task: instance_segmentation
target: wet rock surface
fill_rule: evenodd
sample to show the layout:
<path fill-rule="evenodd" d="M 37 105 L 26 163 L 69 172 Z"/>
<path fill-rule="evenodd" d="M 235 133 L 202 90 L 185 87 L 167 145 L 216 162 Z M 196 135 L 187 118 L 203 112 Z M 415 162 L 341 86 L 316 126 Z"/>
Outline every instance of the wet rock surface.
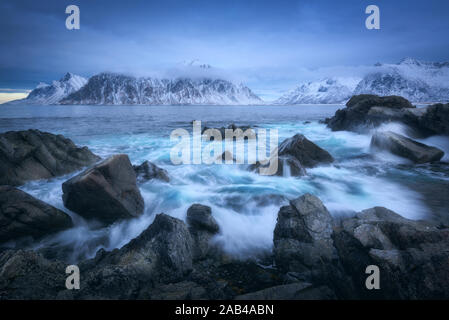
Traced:
<path fill-rule="evenodd" d="M 0 134 L 0 185 L 10 185 L 17 186 L 31 180 L 46 179 L 62 175 L 76 171 L 93 164 L 99 160 L 100 158 L 92 153 L 87 147 L 78 147 L 69 139 L 62 136 L 36 130 L 27 130 L 25 131 L 12 131 Z"/>
<path fill-rule="evenodd" d="M 64 212 L 52 206 L 47 204 L 20 190 L 11 186 L 0 186 L 0 242 L 4 242 L 24 237 L 38 238 L 49 234 L 67 229 L 73 226 L 71 217 Z"/>
<path fill-rule="evenodd" d="M 449 135 L 449 104 L 436 104 L 421 108 L 417 108 L 404 98 L 395 96 L 389 96 L 383 97 L 372 95 L 358 95 L 352 97 L 346 105 L 346 108 L 338 110 L 333 117 L 326 119 L 325 124 L 334 131 L 339 131 L 343 130 L 361 132 L 377 127 L 384 123 L 395 122 L 402 123 L 408 126 L 414 135 L 424 137 L 435 135 Z"/>
<path fill-rule="evenodd" d="M 141 183 L 154 179 L 158 179 L 167 182 L 171 181 L 170 180 L 168 173 L 166 170 L 159 167 L 149 161 L 144 161 L 142 164 L 138 165 L 133 165 L 133 168 L 136 174 L 137 180 L 140 184 Z"/>
<path fill-rule="evenodd" d="M 92 167 L 63 183 L 62 187 L 63 191 L 63 201 L 65 206 L 69 209 L 88 219 L 94 219 L 109 224 L 121 219 L 136 217 L 143 213 L 144 206 L 144 202 L 136 183 L 136 176 L 133 168 L 127 155 L 121 154 L 111 157 Z"/>
<path fill-rule="evenodd" d="M 371 148 L 374 150 L 386 150 L 400 157 L 406 158 L 418 164 L 439 161 L 444 155 L 443 151 L 435 147 L 428 146 L 396 133 L 388 131 L 389 132 L 376 132 L 373 136 L 371 142 Z"/>
<path fill-rule="evenodd" d="M 153 223 L 140 235 L 122 248 L 111 251 L 100 250 L 94 259 L 84 261 L 79 264 L 82 277 L 80 290 L 69 291 L 64 288 L 66 274 L 63 263 L 45 258 L 36 252 L 7 250 L 0 253 L 0 298 L 5 299 L 23 298 L 46 299 L 246 299 L 250 300 L 285 299 L 449 299 L 449 230 L 428 222 L 408 220 L 385 208 L 377 207 L 362 211 L 351 217 L 334 220 L 322 202 L 313 195 L 305 194 L 280 209 L 274 233 L 274 252 L 256 260 L 241 260 L 230 257 L 219 249 L 212 255 L 204 255 L 198 260 L 197 251 L 202 242 L 195 239 L 197 231 L 213 234 L 219 230 L 209 207 L 197 204 L 191 206 L 187 215 L 187 223 L 164 214 L 157 215 Z M 368 265 L 377 265 L 380 270 L 380 290 L 368 290 L 365 285 L 367 275 L 365 271 Z"/>

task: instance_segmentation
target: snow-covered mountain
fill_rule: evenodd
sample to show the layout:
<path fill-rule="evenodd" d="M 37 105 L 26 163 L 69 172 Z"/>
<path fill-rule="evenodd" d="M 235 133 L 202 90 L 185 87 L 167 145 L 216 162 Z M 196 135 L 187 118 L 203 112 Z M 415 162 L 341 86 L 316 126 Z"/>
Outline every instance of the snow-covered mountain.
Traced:
<path fill-rule="evenodd" d="M 296 88 L 285 94 L 274 102 L 276 104 L 332 104 L 345 103 L 353 94 L 355 88 L 360 80 L 359 78 L 327 78 L 319 81 L 302 83 Z"/>
<path fill-rule="evenodd" d="M 359 94 L 374 94 L 383 96 L 392 95 L 396 95 L 401 96 L 415 103 L 424 102 L 445 102 L 449 101 L 449 62 L 424 62 L 411 58 L 407 58 L 396 64 L 378 64 L 367 69 L 368 71 L 364 73 L 362 77 L 334 77 L 316 81 L 301 83 L 298 87 L 284 95 L 273 103 L 278 104 L 336 104 L 345 103 L 352 95 Z"/>
<path fill-rule="evenodd" d="M 126 105 L 131 104 L 154 105 L 187 105 L 192 104 L 197 105 L 241 105 L 260 104 L 262 100 L 247 87 L 242 84 L 238 85 L 226 80 L 206 78 L 188 78 L 164 79 L 145 77 L 134 77 L 121 74 L 109 73 L 101 73 L 90 78 L 87 84 L 78 91 L 71 94 L 59 102 L 62 104 L 85 104 Z"/>
<path fill-rule="evenodd" d="M 396 64 L 377 64 L 373 71 L 365 76 L 355 89 L 354 94 L 360 94 L 365 93 L 381 95 L 397 95 L 402 96 L 413 102 L 442 102 L 449 101 L 449 62 L 423 62 L 411 58 L 407 58 Z"/>
<path fill-rule="evenodd" d="M 78 90 L 86 84 L 88 80 L 85 78 L 71 73 L 67 73 L 58 81 L 53 81 L 51 85 L 45 83 L 41 83 L 33 90 L 29 94 L 26 99 L 16 100 L 7 103 L 9 104 L 35 104 L 39 105 L 58 104 L 60 100 L 66 97 L 70 94 Z"/>

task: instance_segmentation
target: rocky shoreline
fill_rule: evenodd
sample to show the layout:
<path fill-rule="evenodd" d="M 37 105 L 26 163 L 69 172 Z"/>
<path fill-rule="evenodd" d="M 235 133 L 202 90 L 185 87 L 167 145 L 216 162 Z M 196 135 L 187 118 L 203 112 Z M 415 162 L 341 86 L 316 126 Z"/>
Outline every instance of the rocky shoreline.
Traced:
<path fill-rule="evenodd" d="M 221 231 L 211 208 L 199 203 L 191 205 L 187 211 L 185 222 L 164 213 L 157 214 L 149 227 L 123 247 L 111 251 L 99 250 L 94 258 L 78 262 L 82 278 L 80 290 L 69 290 L 65 287 L 67 263 L 44 251 L 0 248 L 0 299 L 257 299 L 449 299 L 449 226 L 443 223 L 408 220 L 387 208 L 376 207 L 335 219 L 317 196 L 303 193 L 279 208 L 271 252 L 257 258 L 242 260 L 225 253 L 212 239 Z M 102 160 L 85 147 L 81 149 L 64 136 L 33 130 L 0 133 L 0 244 L 25 238 L 37 239 L 73 227 L 72 219 L 67 213 L 41 201 L 16 188 L 28 181 L 55 177 L 70 173 L 80 172 L 62 184 L 64 206 L 85 219 L 95 221 L 104 226 L 126 219 L 132 219 L 141 215 L 145 205 L 138 185 L 153 178 L 170 184 L 170 173 L 148 161 L 133 166 L 126 154 L 118 154 Z M 361 95 L 354 97 L 326 123 L 333 130 L 363 131 L 373 129 L 384 123 L 399 122 L 408 125 L 413 137 L 449 134 L 449 105 L 435 105 L 417 109 L 402 97 L 383 97 Z M 300 179 L 307 174 L 307 169 L 336 162 L 330 154 L 299 133 L 280 144 L 278 176 L 285 176 L 286 172 Z M 371 144 L 372 152 L 385 151 L 406 159 L 415 164 L 438 163 L 444 155 L 443 151 L 394 132 L 374 132 Z M 367 267 L 375 265 L 380 269 L 380 290 L 369 290 L 366 285 Z M 248 167 L 255 171 L 261 163 Z"/>

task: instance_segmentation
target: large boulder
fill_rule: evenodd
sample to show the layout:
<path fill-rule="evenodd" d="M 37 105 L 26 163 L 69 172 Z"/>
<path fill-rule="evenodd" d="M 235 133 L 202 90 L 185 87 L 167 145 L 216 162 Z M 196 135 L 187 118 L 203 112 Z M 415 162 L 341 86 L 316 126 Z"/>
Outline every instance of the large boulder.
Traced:
<path fill-rule="evenodd" d="M 307 272 L 314 268 L 319 268 L 323 261 L 331 261 L 337 257 L 331 236 L 333 231 L 332 226 L 333 220 L 326 208 L 318 198 L 310 194 L 306 194 L 290 202 L 290 205 L 282 207 L 279 212 L 277 221 L 274 232 L 274 255 L 277 267 L 282 270 L 286 271 L 301 272 Z"/>
<path fill-rule="evenodd" d="M 20 190 L 10 186 L 0 186 L 0 242 L 3 242 L 23 237 L 30 237 L 37 238 L 72 227 L 72 220 L 67 214 L 60 210 L 39 200 L 28 194 Z"/>
<path fill-rule="evenodd" d="M 189 226 L 189 230 L 192 236 L 195 243 L 195 252 L 194 254 L 196 259 L 201 259 L 207 256 L 211 248 L 210 242 L 212 237 L 219 232 L 219 228 L 218 224 L 212 215 L 211 208 L 200 204 L 194 204 L 187 210 L 187 223 Z"/>
<path fill-rule="evenodd" d="M 429 223 L 422 221 L 413 221 L 404 218 L 394 212 L 382 207 L 377 207 L 359 212 L 355 217 L 343 219 L 334 236 L 334 242 L 346 271 L 352 278 L 359 295 L 362 298 L 405 299 L 447 299 L 449 295 L 449 229 L 440 229 Z M 368 265 L 377 265 L 380 270 L 380 290 L 367 290 L 365 286 L 366 277 L 365 270 Z"/>
<path fill-rule="evenodd" d="M 325 150 L 321 148 L 301 134 L 296 134 L 296 135 L 283 141 L 278 148 L 277 158 L 273 156 L 269 159 L 269 163 L 264 164 L 259 161 L 255 164 L 248 167 L 252 171 L 258 170 L 272 166 L 272 161 L 277 161 L 277 170 L 274 175 L 281 176 L 302 176 L 306 175 L 306 168 L 312 168 L 322 164 L 328 164 L 334 161 L 333 157 Z"/>
<path fill-rule="evenodd" d="M 415 108 L 409 101 L 401 97 L 395 96 L 390 96 L 382 97 L 374 95 L 364 94 L 353 96 L 347 103 L 345 109 L 338 110 L 333 117 L 326 119 L 327 125 L 334 131 L 346 130 L 353 131 L 360 131 L 367 127 L 377 126 L 381 123 L 391 121 L 396 119 L 396 114 L 402 110 L 406 110 Z M 391 114 L 384 114 L 380 117 L 368 117 L 370 110 L 375 107 L 384 110 L 391 111 Z"/>
<path fill-rule="evenodd" d="M 400 157 L 409 159 L 416 163 L 420 164 L 430 162 L 439 161 L 444 155 L 443 151 L 435 147 L 428 146 L 396 133 L 388 131 L 389 132 L 376 132 L 373 136 L 371 142 L 371 148 L 375 150 L 386 150 Z"/>
<path fill-rule="evenodd" d="M 333 157 L 325 150 L 321 148 L 314 143 L 307 139 L 303 134 L 298 134 L 288 139 L 284 140 L 281 144 L 278 149 L 278 153 L 280 157 L 285 156 L 291 156 L 298 160 L 303 167 L 308 168 L 312 168 L 317 166 L 321 164 L 328 164 L 334 161 Z"/>
<path fill-rule="evenodd" d="M 136 174 L 138 182 L 142 183 L 153 179 L 158 179 L 167 182 L 171 181 L 170 180 L 168 174 L 166 170 L 159 167 L 149 161 L 144 161 L 142 164 L 138 165 L 133 165 L 134 170 Z"/>
<path fill-rule="evenodd" d="M 123 154 L 119 154 L 111 157 L 92 167 L 63 183 L 62 187 L 63 191 L 63 202 L 66 207 L 87 219 L 94 219 L 109 224 L 121 219 L 136 217 L 142 214 L 144 207 L 144 202 L 136 183 L 136 176 L 133 168 L 127 155 Z"/>
<path fill-rule="evenodd" d="M 417 108 L 404 98 L 395 96 L 380 97 L 380 96 L 362 94 L 362 95 L 353 96 L 346 105 L 346 108 L 338 110 L 333 117 L 325 119 L 325 124 L 334 131 L 339 131 L 344 130 L 361 132 L 378 126 L 384 123 L 395 122 L 406 124 L 411 130 L 410 131 L 413 135 L 425 137 L 433 135 L 449 135 L 449 104 L 437 104 L 421 108 Z"/>
<path fill-rule="evenodd" d="M 158 214 L 152 224 L 137 237 L 121 248 L 108 252 L 100 249 L 95 258 L 79 265 L 88 271 L 84 281 L 84 286 L 79 293 L 81 297 L 96 298 L 137 298 L 145 290 L 151 288 L 154 284 L 175 282 L 183 279 L 193 269 L 193 249 L 194 243 L 186 224 L 180 220 L 164 214 Z"/>
<path fill-rule="evenodd" d="M 31 180 L 46 179 L 72 172 L 93 164 L 99 160 L 100 158 L 92 153 L 87 147 L 77 147 L 71 140 L 66 138 L 61 135 L 56 135 L 36 130 L 28 130 L 26 131 L 12 131 L 0 134 L 0 184 L 17 186 Z"/>

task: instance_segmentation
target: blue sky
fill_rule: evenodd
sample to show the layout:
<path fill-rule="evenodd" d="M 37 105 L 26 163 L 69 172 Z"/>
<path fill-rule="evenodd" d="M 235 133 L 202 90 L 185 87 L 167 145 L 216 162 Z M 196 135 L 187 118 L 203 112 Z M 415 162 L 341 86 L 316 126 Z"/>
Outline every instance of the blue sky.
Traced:
<path fill-rule="evenodd" d="M 0 8 L 0 92 L 13 89 L 17 91 L 33 89 L 40 81 L 48 82 L 59 78 L 67 71 L 86 76 L 105 71 L 124 72 L 139 75 L 160 75 L 185 60 L 197 60 L 214 66 L 225 74 L 249 85 L 257 94 L 270 95 L 290 89 L 298 82 L 337 70 L 350 70 L 355 67 L 371 65 L 379 61 L 393 63 L 410 56 L 421 60 L 436 61 L 449 61 L 449 0 L 370 0 L 349 0 L 329 1 L 319 0 L 277 1 L 251 0 L 185 0 L 132 0 L 40 1 L 1 0 Z M 65 7 L 71 4 L 79 5 L 81 13 L 81 29 L 69 31 L 65 27 Z M 367 30 L 364 23 L 367 16 L 364 11 L 368 4 L 379 5 L 381 12 L 381 30 Z"/>

